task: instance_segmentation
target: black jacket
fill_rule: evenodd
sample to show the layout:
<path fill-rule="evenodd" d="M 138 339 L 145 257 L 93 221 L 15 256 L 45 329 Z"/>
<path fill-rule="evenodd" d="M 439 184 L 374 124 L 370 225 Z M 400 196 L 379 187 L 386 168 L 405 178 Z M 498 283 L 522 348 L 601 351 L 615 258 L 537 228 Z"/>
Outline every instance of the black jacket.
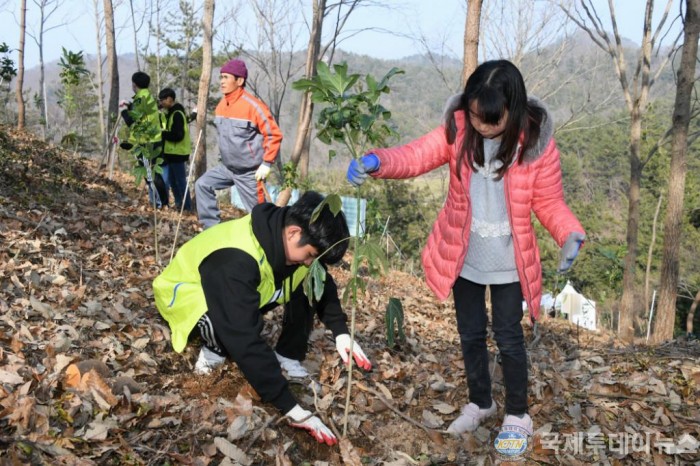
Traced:
<path fill-rule="evenodd" d="M 208 314 L 217 337 L 232 360 L 236 362 L 250 384 L 265 402 L 270 402 L 285 414 L 297 403 L 282 372 L 273 350 L 261 336 L 264 313 L 277 307 L 275 303 L 260 308 L 260 296 L 257 289 L 261 279 L 259 266 L 253 257 L 240 249 L 226 248 L 215 251 L 202 262 L 199 268 L 202 286 L 208 307 Z M 279 207 L 266 202 L 255 207 L 251 213 L 253 233 L 260 243 L 273 270 L 277 289 L 281 289 L 282 281 L 294 273 L 298 266 L 287 266 L 282 237 L 285 217 L 288 207 Z M 336 285 L 332 277 L 328 273 L 322 299 L 314 304 L 313 309 L 327 328 L 336 336 L 348 332 L 347 317 L 341 308 Z M 308 305 L 308 299 L 294 299 L 289 305 Z M 303 293 L 301 285 L 292 294 Z"/>

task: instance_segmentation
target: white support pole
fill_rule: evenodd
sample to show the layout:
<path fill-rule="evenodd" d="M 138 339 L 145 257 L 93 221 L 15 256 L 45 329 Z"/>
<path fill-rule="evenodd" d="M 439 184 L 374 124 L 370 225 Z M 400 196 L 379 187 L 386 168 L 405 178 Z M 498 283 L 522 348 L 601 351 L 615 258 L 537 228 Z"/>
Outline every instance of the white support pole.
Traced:
<path fill-rule="evenodd" d="M 653 293 L 648 322 L 648 327 L 647 331 L 646 342 L 648 343 L 650 337 L 650 333 L 653 316 L 654 310 L 656 291 L 654 289 Z"/>
<path fill-rule="evenodd" d="M 174 254 L 175 247 L 176 247 L 179 230 L 184 209 L 185 200 L 189 192 L 189 186 L 192 178 L 193 168 L 196 163 L 197 156 L 200 143 L 202 136 L 204 130 L 200 129 L 191 163 L 189 169 L 186 185 L 181 204 L 180 212 L 178 217 L 178 221 L 176 229 L 170 256 L 169 262 L 171 262 Z"/>

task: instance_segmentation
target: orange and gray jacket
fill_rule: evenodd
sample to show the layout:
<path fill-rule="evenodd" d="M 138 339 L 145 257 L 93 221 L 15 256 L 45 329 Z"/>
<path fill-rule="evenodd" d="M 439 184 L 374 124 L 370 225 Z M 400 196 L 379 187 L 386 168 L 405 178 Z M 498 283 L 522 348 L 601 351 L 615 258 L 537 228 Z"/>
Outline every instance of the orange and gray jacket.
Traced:
<path fill-rule="evenodd" d="M 218 132 L 218 141 L 222 163 L 230 170 L 237 172 L 243 172 L 256 169 L 264 162 L 271 165 L 277 157 L 282 139 L 282 134 L 269 109 L 264 103 L 250 94 L 243 87 L 224 96 L 216 107 L 215 114 L 215 120 Z"/>

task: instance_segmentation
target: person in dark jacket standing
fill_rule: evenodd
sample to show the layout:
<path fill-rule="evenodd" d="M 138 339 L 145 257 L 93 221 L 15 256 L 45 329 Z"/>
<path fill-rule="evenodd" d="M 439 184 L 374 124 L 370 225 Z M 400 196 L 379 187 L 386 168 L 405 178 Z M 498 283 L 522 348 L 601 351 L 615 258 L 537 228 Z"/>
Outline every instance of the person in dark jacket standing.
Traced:
<path fill-rule="evenodd" d="M 183 245 L 168 266 L 152 283 L 157 308 L 170 327 L 172 344 L 175 351 L 182 352 L 191 333 L 198 328 L 203 344 L 195 368 L 195 373 L 206 374 L 224 363 L 227 357 L 234 361 L 262 400 L 271 403 L 289 418 L 293 426 L 308 430 L 319 442 L 334 445 L 338 440 L 323 422 L 298 404 L 283 374 L 283 368 L 289 377 L 309 375 L 301 363 L 305 359 L 314 311 L 335 337 L 336 348 L 343 362 L 348 364 L 350 348 L 358 366 L 365 370 L 371 369 L 371 364 L 357 342 L 352 342 L 347 325 L 347 318 L 340 305 L 336 284 L 330 274 L 326 275 L 322 296 L 311 304 L 303 292 L 302 283 L 316 257 L 324 265 L 339 262 L 347 249 L 348 227 L 343 213 L 333 214 L 320 194 L 309 190 L 291 207 L 279 207 L 271 203 L 259 204 L 246 216 L 218 224 L 204 231 Z M 264 314 L 281 304 L 285 305 L 282 329 L 274 351 L 261 335 Z"/>
<path fill-rule="evenodd" d="M 188 123 L 184 107 L 176 101 L 176 92 L 170 88 L 165 88 L 160 91 L 158 98 L 165 115 L 165 127 L 162 132 L 163 145 L 163 177 L 166 188 L 165 193 L 166 199 L 162 199 L 163 204 L 167 206 L 169 190 L 172 189 L 175 204 L 178 210 L 182 209 L 184 200 L 184 210 L 191 211 L 190 195 L 187 189 L 187 174 L 186 163 L 188 162 L 191 149 L 191 142 Z"/>

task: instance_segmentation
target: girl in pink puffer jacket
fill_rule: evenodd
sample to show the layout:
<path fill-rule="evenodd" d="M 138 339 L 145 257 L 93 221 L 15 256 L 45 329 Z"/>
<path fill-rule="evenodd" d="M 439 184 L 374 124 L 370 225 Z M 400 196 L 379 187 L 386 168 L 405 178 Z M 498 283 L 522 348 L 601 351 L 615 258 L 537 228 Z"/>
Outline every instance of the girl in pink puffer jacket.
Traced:
<path fill-rule="evenodd" d="M 350 163 L 346 177 L 357 187 L 370 175 L 376 178 L 399 179 L 415 177 L 446 164 L 450 166 L 450 179 L 446 202 L 439 214 L 422 255 L 427 283 L 440 299 L 446 299 L 452 290 L 469 391 L 469 402 L 447 430 L 456 434 L 475 430 L 483 420 L 496 414 L 497 409 L 492 397 L 486 340 L 488 319 L 485 301 L 486 286 L 491 287 L 492 325 L 502 362 L 504 383 L 506 387 L 504 428 L 532 435 L 533 425 L 527 410 L 527 358 L 522 327 L 522 301 L 527 302 L 533 322 L 539 316 L 542 276 L 539 252 L 531 219 L 531 210 L 562 248 L 561 273 L 570 267 L 585 237 L 584 229 L 564 201 L 559 155 L 553 136 L 553 123 L 543 104 L 535 99 L 528 99 L 522 75 L 513 64 L 504 59 L 482 63 L 469 78 L 463 93 L 451 99 L 446 108 L 444 125 L 405 146 L 375 150 Z"/>

